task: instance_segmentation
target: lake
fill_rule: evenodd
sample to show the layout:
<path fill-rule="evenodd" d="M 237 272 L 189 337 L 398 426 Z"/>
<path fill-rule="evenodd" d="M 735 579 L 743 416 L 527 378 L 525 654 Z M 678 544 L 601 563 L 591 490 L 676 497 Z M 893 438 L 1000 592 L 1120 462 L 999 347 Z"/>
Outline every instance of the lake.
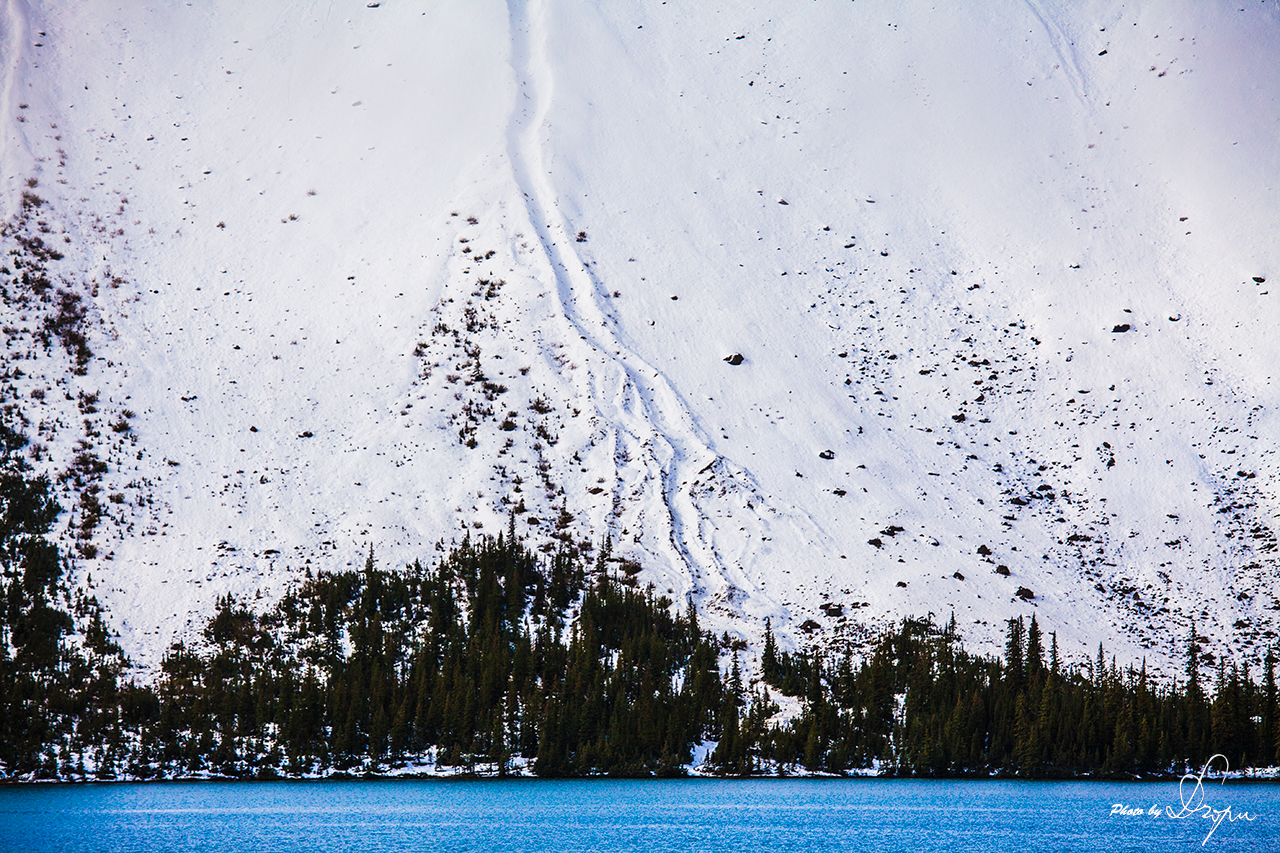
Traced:
<path fill-rule="evenodd" d="M 689 851 L 947 851 L 1077 851 L 1280 850 L 1280 786 L 1233 781 L 1184 786 L 1190 809 L 1183 809 L 1177 783 L 943 781 L 866 779 L 653 780 L 382 780 L 274 782 L 190 782 L 0 786 L 0 851 L 255 851 Z M 1202 805 L 1224 817 L 1219 824 L 1189 811 Z M 1163 813 L 1164 806 L 1187 813 L 1181 820 Z M 1245 811 L 1255 820 L 1230 820 Z"/>

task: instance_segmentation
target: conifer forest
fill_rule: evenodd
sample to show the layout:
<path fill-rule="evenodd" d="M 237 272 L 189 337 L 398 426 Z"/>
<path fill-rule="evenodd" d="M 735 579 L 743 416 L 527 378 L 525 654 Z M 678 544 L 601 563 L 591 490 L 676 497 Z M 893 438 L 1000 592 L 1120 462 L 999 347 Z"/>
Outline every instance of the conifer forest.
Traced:
<path fill-rule="evenodd" d="M 1108 657 L 1100 644 L 1095 660 L 1066 663 L 1035 617 L 1010 620 L 1003 656 L 981 656 L 965 651 L 954 625 L 907 619 L 884 632 L 868 651 L 783 651 L 769 630 L 755 679 L 744 677 L 743 643 L 703 630 L 694 607 L 670 601 L 610 567 L 608 542 L 593 563 L 569 551 L 537 556 L 512 530 L 495 537 L 467 538 L 432 564 L 385 570 L 370 552 L 362 570 L 309 574 L 273 606 L 260 610 L 225 596 L 197 639 L 170 647 L 158 675 L 141 682 L 116 644 L 98 601 L 68 583 L 69 562 L 50 538 L 58 510 L 49 483 L 20 462 L 21 436 L 7 429 L 0 435 L 6 460 L 0 480 L 0 777 L 10 780 L 74 780 L 202 777 L 265 778 L 377 773 L 421 767 L 497 774 L 649 776 L 684 775 L 701 753 L 700 771 L 726 775 L 875 772 L 911 776 L 1131 777 L 1173 774 L 1222 752 L 1234 767 L 1276 765 L 1278 726 L 1274 654 L 1260 673 L 1200 659 L 1194 627 L 1189 628 L 1185 673 L 1168 684 Z"/>

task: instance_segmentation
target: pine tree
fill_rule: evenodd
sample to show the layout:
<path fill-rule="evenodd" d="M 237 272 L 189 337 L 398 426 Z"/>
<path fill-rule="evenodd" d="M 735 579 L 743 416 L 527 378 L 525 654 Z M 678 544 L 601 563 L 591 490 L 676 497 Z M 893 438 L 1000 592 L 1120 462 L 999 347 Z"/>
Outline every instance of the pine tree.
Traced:
<path fill-rule="evenodd" d="M 1026 664 L 1028 675 L 1034 677 L 1042 671 L 1044 666 L 1041 630 L 1038 625 L 1037 617 L 1033 614 L 1031 619 L 1027 637 Z"/>
<path fill-rule="evenodd" d="M 777 686 L 779 682 L 779 664 L 776 643 L 771 627 L 771 619 L 767 618 L 761 662 L 763 680 L 768 683 Z"/>
<path fill-rule="evenodd" d="M 1015 724 L 1015 743 L 1014 760 L 1020 775 L 1033 775 L 1040 760 L 1040 748 L 1038 728 L 1036 724 L 1036 713 L 1030 706 L 1030 702 L 1027 694 L 1020 694 L 1016 701 Z"/>
<path fill-rule="evenodd" d="M 1265 668 L 1264 685 L 1262 699 L 1259 763 L 1274 763 L 1278 754 L 1277 739 L 1280 735 L 1280 710 L 1277 706 L 1277 684 L 1275 675 L 1276 659 L 1274 647 L 1269 647 L 1264 664 Z"/>
<path fill-rule="evenodd" d="M 1186 667 L 1187 681 L 1183 696 L 1183 716 L 1185 720 L 1185 746 L 1188 754 L 1184 757 L 1189 758 L 1193 765 L 1206 757 L 1207 742 L 1210 735 L 1207 702 L 1201 683 L 1200 664 L 1200 654 L 1195 625 L 1193 621 L 1187 645 L 1187 662 Z"/>
<path fill-rule="evenodd" d="M 1022 617 L 1008 619 L 1005 661 L 1007 677 L 1014 690 L 1020 689 L 1025 676 L 1025 625 Z"/>

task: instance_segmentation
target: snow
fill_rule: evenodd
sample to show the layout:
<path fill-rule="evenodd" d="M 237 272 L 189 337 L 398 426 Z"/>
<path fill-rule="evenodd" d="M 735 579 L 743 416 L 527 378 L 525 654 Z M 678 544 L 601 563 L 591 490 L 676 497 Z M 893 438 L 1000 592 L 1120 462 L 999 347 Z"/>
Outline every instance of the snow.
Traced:
<path fill-rule="evenodd" d="M 95 297 L 94 363 L 74 386 L 132 410 L 140 458 L 114 458 L 107 485 L 129 495 L 127 518 L 99 529 L 99 558 L 82 561 L 132 656 L 150 666 L 226 592 L 269 600 L 306 569 L 358 566 L 371 544 L 384 565 L 431 557 L 438 541 L 505 529 L 510 506 L 525 501 L 517 525 L 547 543 L 564 508 L 564 535 L 639 561 L 659 592 L 698 603 L 706 626 L 759 642 L 769 617 L 785 648 L 804 642 L 807 618 L 830 640 L 907 615 L 955 616 L 966 639 L 995 649 L 1006 617 L 1035 613 L 1069 655 L 1089 655 L 1100 639 L 1121 658 L 1175 670 L 1191 619 L 1229 659 L 1256 659 L 1274 627 L 1276 475 L 1279 292 L 1280 14 L 1267 2 L 924 4 L 814 2 L 786 10 L 694 4 L 546 2 L 120 4 L 6 0 L 3 22 L 3 206 L 12 215 L 31 175 L 73 241 L 60 270 L 68 282 L 120 277 Z M 51 465 L 66 465 L 73 441 L 50 444 Z"/>

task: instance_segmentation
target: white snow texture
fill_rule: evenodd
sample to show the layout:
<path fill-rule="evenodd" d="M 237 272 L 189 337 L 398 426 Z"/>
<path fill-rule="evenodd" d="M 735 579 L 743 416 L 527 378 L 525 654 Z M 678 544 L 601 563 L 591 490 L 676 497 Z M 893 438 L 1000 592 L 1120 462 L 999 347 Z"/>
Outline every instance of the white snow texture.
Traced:
<path fill-rule="evenodd" d="M 89 305 L 91 362 L 76 376 L 64 356 L 22 343 L 36 314 L 5 307 L 8 355 L 41 455 L 32 463 L 58 477 L 88 445 L 99 447 L 104 514 L 76 577 L 94 586 L 128 652 L 145 667 L 195 630 L 224 592 L 267 604 L 306 571 L 360 565 L 370 546 L 383 566 L 435 558 L 439 543 L 515 527 L 542 548 L 560 541 L 641 563 L 640 580 L 756 646 L 770 617 L 785 646 L 864 639 L 868 629 L 908 615 L 950 618 L 979 650 L 999 647 L 1007 617 L 1034 614 L 1070 658 L 1107 651 L 1173 673 L 1193 620 L 1218 657 L 1254 662 L 1276 634 L 1280 274 L 1280 15 L 1273 0 L 730 3 L 557 0 L 216 1 L 4 0 L 0 28 L 0 215 L 14 218 L 34 177 L 44 232 L 67 256 L 48 267 Z M 79 421 L 93 392 L 105 412 L 132 411 L 130 442 Z M 61 480 L 67 543 L 75 537 L 75 484 Z"/>

